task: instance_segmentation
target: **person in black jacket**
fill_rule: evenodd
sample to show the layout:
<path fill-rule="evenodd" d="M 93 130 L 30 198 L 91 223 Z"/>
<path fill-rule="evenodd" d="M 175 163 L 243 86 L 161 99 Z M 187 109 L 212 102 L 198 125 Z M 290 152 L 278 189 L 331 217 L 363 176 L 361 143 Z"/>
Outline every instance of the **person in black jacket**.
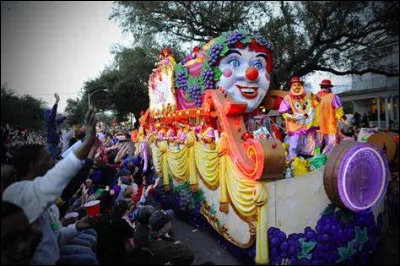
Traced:
<path fill-rule="evenodd" d="M 351 120 L 352 124 L 356 127 L 354 128 L 360 128 L 361 120 L 361 115 L 357 112 L 355 112 L 352 119 Z"/>
<path fill-rule="evenodd" d="M 149 224 L 151 227 L 151 232 L 150 249 L 154 255 L 153 258 L 153 262 L 158 265 L 189 265 L 193 263 L 195 257 L 193 251 L 185 244 L 178 241 L 174 241 L 169 234 L 171 230 L 172 226 L 169 214 L 163 210 L 159 210 L 154 212 L 151 216 L 149 220 Z"/>
<path fill-rule="evenodd" d="M 97 239 L 98 243 L 97 248 L 97 258 L 101 266 L 102 265 L 115 265 L 115 258 L 118 254 L 118 247 L 115 243 L 116 239 L 114 238 L 114 234 L 113 229 L 111 223 L 111 217 L 113 205 L 112 202 L 112 197 L 109 190 L 104 190 L 101 194 L 99 198 L 100 202 L 100 216 L 97 222 L 93 227 L 97 234 Z"/>
<path fill-rule="evenodd" d="M 369 127 L 369 121 L 368 117 L 366 113 L 364 113 L 364 114 L 361 121 L 361 126 L 366 128 Z"/>
<path fill-rule="evenodd" d="M 150 229 L 149 220 L 151 216 L 154 212 L 155 211 L 153 206 L 149 205 L 146 205 L 139 209 L 138 219 L 134 232 L 134 240 L 135 248 L 149 248 L 150 246 Z"/>

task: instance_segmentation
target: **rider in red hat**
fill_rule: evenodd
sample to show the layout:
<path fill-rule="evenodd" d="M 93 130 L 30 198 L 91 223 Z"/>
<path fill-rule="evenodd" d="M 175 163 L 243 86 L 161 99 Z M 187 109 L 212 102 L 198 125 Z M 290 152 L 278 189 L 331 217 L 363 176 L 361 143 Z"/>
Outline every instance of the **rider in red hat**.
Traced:
<path fill-rule="evenodd" d="M 289 82 L 288 86 L 291 88 L 292 86 L 292 84 L 297 83 L 301 83 L 299 84 L 304 85 L 304 82 L 300 80 L 300 78 L 296 76 L 294 76 L 294 78 L 293 76 Z"/>
<path fill-rule="evenodd" d="M 334 86 L 332 85 L 330 80 L 328 79 L 324 79 L 323 81 L 322 79 L 321 85 L 320 83 L 321 88 L 328 89 Z"/>
<path fill-rule="evenodd" d="M 283 115 L 286 123 L 286 130 L 289 137 L 288 144 L 289 142 L 289 150 L 287 160 L 290 161 L 295 157 L 302 155 L 310 156 L 314 155 L 315 147 L 315 136 L 318 125 L 315 115 L 315 108 L 318 104 L 315 97 L 311 93 L 307 93 L 303 86 L 303 83 L 299 77 L 294 76 L 290 80 L 289 84 L 290 88 L 290 92 L 285 96 L 280 105 L 278 112 Z"/>
<path fill-rule="evenodd" d="M 317 96 L 320 100 L 320 104 L 317 109 L 317 116 L 319 123 L 320 128 L 317 137 L 317 144 L 321 149 L 323 154 L 330 153 L 333 149 L 337 142 L 338 126 L 338 119 L 346 120 L 342 105 L 339 97 L 332 92 L 333 85 L 329 79 L 325 79 L 321 81 L 320 86 L 321 90 L 318 92 Z"/>

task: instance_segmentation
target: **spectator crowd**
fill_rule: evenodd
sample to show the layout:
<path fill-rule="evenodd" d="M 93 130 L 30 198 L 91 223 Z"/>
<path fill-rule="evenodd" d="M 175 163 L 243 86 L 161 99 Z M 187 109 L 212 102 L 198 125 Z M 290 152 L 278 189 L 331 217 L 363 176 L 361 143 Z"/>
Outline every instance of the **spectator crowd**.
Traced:
<path fill-rule="evenodd" d="M 99 128 L 94 109 L 90 108 L 86 116 L 84 125 L 77 125 L 61 133 L 59 127 L 66 117 L 56 118 L 59 96 L 55 94 L 56 101 L 53 108 L 45 111 L 46 132 L 45 137 L 39 132 L 32 132 L 7 125 L 1 127 L 2 138 L 1 177 L 2 194 L 1 213 L 1 259 L 2 265 L 26 264 L 103 265 L 140 264 L 157 265 L 162 264 L 183 265 L 192 264 L 195 258 L 189 247 L 175 239 L 171 221 L 174 216 L 173 210 L 162 210 L 153 199 L 159 180 L 151 167 L 143 168 L 144 163 L 129 137 L 122 139 L 103 128 Z"/>

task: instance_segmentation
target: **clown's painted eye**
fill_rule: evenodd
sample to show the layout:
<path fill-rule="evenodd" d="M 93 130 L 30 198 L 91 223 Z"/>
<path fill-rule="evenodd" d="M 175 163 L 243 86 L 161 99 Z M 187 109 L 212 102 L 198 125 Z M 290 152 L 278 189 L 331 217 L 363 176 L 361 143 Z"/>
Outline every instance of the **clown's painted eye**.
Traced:
<path fill-rule="evenodd" d="M 234 66 L 235 67 L 241 66 L 240 65 L 240 64 L 239 60 L 235 59 L 233 59 L 228 63 Z"/>
<path fill-rule="evenodd" d="M 263 68 L 261 67 L 263 67 L 261 62 L 256 62 L 256 64 L 255 62 L 253 66 L 259 70 Z"/>
<path fill-rule="evenodd" d="M 295 102 L 295 106 L 297 110 L 298 109 L 301 108 L 301 104 L 299 102 Z"/>

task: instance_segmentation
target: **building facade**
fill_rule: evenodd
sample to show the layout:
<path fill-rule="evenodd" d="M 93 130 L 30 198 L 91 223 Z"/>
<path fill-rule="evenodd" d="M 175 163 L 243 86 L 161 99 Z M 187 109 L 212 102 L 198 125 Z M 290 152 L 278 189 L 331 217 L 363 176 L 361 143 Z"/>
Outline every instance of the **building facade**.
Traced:
<path fill-rule="evenodd" d="M 346 111 L 353 114 L 357 112 L 362 116 L 367 115 L 370 123 L 369 127 L 378 127 L 381 129 L 396 128 L 396 124 L 398 131 L 399 115 L 399 77 L 385 77 L 387 76 L 368 73 L 360 76 L 352 76 L 350 84 L 334 87 L 334 91 L 340 96 Z M 394 66 L 399 72 L 399 41 L 398 36 L 386 41 L 379 46 L 376 51 L 380 53 L 380 62 L 368 62 L 369 64 L 380 63 Z"/>

